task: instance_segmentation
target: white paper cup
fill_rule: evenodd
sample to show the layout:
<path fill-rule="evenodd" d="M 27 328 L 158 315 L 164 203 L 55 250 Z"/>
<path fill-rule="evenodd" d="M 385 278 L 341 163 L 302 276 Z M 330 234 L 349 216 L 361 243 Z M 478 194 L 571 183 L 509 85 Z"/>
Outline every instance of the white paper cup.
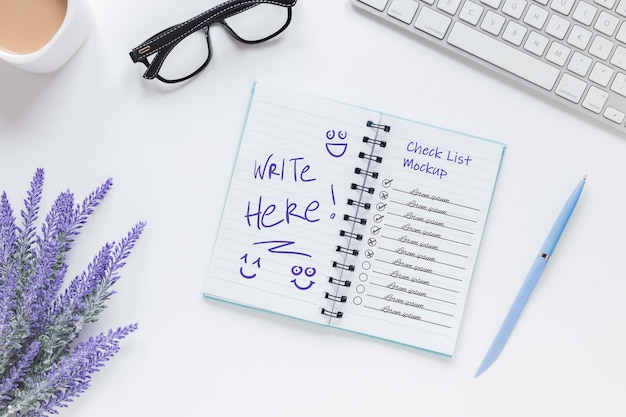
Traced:
<path fill-rule="evenodd" d="M 88 36 L 90 32 L 92 24 L 92 15 L 86 0 L 68 0 L 65 17 L 60 27 L 53 37 L 41 48 L 31 53 L 21 54 L 11 52 L 2 49 L 0 44 L 0 59 L 25 70 L 37 73 L 47 73 L 55 71 L 68 61 L 84 42 Z"/>

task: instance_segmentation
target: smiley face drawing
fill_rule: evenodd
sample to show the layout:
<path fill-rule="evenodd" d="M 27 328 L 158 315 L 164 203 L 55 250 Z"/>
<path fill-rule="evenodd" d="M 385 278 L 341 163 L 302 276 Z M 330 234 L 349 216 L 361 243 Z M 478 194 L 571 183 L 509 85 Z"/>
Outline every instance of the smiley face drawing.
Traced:
<path fill-rule="evenodd" d="M 245 271 L 243 265 L 239 270 L 241 276 L 245 279 L 252 279 L 256 278 L 257 274 L 256 272 L 252 273 L 247 273 L 249 272 Z M 251 262 L 251 265 L 255 265 L 260 271 L 261 267 L 261 259 L 259 256 L 255 261 Z M 248 264 L 248 258 L 249 254 L 245 253 L 239 260 L 243 260 L 246 265 Z"/>
<path fill-rule="evenodd" d="M 300 290 L 307 290 L 311 288 L 315 283 L 314 281 L 310 280 L 316 273 L 316 269 L 313 267 L 308 267 L 304 268 L 301 266 L 293 266 L 291 271 L 295 278 L 289 282 L 293 283 L 296 288 Z M 310 279 L 308 285 L 299 285 L 297 281 L 297 277 L 303 274 Z"/>
<path fill-rule="evenodd" d="M 345 141 L 347 137 L 347 131 L 342 131 L 328 130 L 326 133 L 326 137 L 328 141 L 325 146 L 327 151 L 332 157 L 339 158 L 345 154 L 347 150 L 347 144 Z"/>

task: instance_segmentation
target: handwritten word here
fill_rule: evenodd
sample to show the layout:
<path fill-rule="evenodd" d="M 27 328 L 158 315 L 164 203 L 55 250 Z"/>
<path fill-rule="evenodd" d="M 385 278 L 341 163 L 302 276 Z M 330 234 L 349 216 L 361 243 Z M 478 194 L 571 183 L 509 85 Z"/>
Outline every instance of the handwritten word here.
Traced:
<path fill-rule="evenodd" d="M 253 205 L 252 201 L 248 201 L 247 210 L 245 216 L 248 226 L 255 227 L 260 230 L 277 226 L 285 222 L 289 224 L 297 220 L 313 223 L 317 222 L 321 219 L 315 216 L 315 212 L 320 208 L 320 203 L 316 199 L 306 204 L 299 204 L 290 200 L 290 198 L 286 198 L 284 203 L 279 206 L 272 203 L 268 204 L 263 201 L 263 196 L 259 196 L 255 205 Z"/>
<path fill-rule="evenodd" d="M 268 202 L 266 197 L 260 195 L 254 200 L 248 200 L 247 209 L 244 215 L 248 226 L 260 230 L 275 227 L 282 224 L 289 224 L 296 222 L 315 223 L 321 219 L 316 212 L 320 207 L 320 203 L 317 199 L 304 202 L 297 201 L 291 197 L 287 196 L 278 204 Z M 256 180 L 267 182 L 268 181 L 290 182 L 304 184 L 317 180 L 310 174 L 311 166 L 305 162 L 303 157 L 284 158 L 276 157 L 272 152 L 261 162 L 255 160 L 254 164 L 253 175 Z"/>

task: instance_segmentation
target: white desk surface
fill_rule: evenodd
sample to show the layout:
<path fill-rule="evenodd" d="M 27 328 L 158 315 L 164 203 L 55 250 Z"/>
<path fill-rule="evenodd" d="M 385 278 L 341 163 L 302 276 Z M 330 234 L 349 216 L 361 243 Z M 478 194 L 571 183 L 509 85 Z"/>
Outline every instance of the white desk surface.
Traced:
<path fill-rule="evenodd" d="M 173 88 L 141 79 L 142 69 L 128 58 L 130 49 L 157 32 L 211 7 L 218 1 L 124 0 L 91 0 L 95 23 L 89 39 L 64 69 L 47 76 L 29 74 L 0 63 L 0 185 L 18 210 L 36 167 L 45 168 L 44 212 L 57 194 L 69 188 L 81 199 L 110 176 L 116 185 L 82 232 L 70 257 L 70 278 L 82 271 L 103 243 L 123 237 L 134 223 L 144 219 L 149 225 L 126 265 L 114 296 L 97 324 L 83 330 L 84 337 L 128 323 L 139 322 L 139 330 L 123 341 L 121 352 L 94 377 L 92 387 L 60 414 L 71 416 L 329 416 L 624 416 L 626 407 L 626 221 L 624 214 L 626 174 L 626 137 L 559 108 L 509 82 L 485 72 L 353 9 L 347 0 L 302 0 L 295 6 L 292 25 L 276 41 L 254 46 L 237 45 L 219 26 L 211 29 L 215 57 L 209 67 L 192 82 Z M 251 90 L 254 81 L 268 81 L 505 142 L 507 147 L 455 355 L 451 359 L 357 335 L 203 299 L 201 290 Z M 589 179 L 578 206 L 547 269 L 501 357 L 478 380 L 472 377 L 565 199 L 585 173 Z"/>

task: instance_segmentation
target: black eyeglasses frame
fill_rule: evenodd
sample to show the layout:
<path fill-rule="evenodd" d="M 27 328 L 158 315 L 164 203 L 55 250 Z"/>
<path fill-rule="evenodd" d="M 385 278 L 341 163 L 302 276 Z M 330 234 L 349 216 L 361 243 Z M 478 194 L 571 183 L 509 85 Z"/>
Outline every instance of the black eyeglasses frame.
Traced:
<path fill-rule="evenodd" d="M 298 0 L 228 0 L 182 23 L 170 27 L 156 34 L 131 50 L 129 54 L 133 63 L 139 62 L 145 65 L 147 69 L 142 77 L 148 79 L 157 79 L 165 83 L 178 83 L 189 79 L 195 76 L 207 67 L 212 57 L 212 51 L 209 30 L 210 26 L 217 23 L 222 25 L 226 30 L 228 34 L 238 41 L 247 44 L 255 44 L 267 41 L 282 33 L 290 24 L 292 16 L 292 8 Z M 248 40 L 241 37 L 231 28 L 225 20 L 233 16 L 263 4 L 269 4 L 287 8 L 287 18 L 282 27 L 275 32 L 262 39 Z M 165 60 L 173 49 L 186 37 L 202 29 L 206 39 L 208 50 L 207 58 L 201 66 L 187 76 L 172 80 L 162 77 L 159 72 Z M 151 62 L 147 58 L 155 54 Z"/>

